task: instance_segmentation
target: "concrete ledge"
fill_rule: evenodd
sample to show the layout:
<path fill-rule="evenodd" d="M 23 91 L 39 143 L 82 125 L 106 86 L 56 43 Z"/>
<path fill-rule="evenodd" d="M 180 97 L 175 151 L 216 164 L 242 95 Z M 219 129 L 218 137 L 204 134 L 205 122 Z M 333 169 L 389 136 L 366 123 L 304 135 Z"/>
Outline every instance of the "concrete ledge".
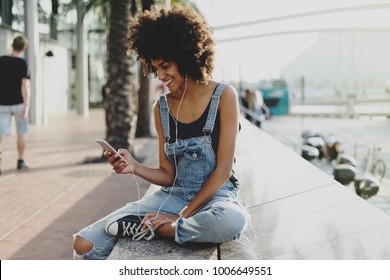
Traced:
<path fill-rule="evenodd" d="M 217 244 L 196 243 L 181 245 L 171 240 L 163 239 L 159 239 L 148 241 L 131 241 L 130 239 L 122 238 L 118 242 L 114 248 L 108 260 L 126 260 L 130 259 L 135 260 L 154 260 L 152 259 L 166 260 L 185 259 L 192 260 L 213 259 L 217 259 Z"/>
<path fill-rule="evenodd" d="M 218 252 L 218 259 L 223 260 L 253 260 L 258 259 L 257 252 L 256 254 L 255 232 L 251 225 L 243 234 L 240 238 L 232 241 L 223 243 L 219 245 Z"/>

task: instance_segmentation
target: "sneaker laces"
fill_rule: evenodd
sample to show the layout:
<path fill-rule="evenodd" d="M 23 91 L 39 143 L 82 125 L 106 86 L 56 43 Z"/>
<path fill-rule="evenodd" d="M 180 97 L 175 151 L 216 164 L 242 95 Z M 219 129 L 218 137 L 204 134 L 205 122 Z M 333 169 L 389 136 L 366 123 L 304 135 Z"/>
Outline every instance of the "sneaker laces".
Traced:
<path fill-rule="evenodd" d="M 137 233 L 133 235 L 132 240 L 134 241 L 138 241 L 142 239 L 144 239 L 147 241 L 151 240 L 155 235 L 154 230 L 150 222 L 148 222 L 144 224 L 148 225 L 146 226 L 148 227 L 144 230 Z"/>
<path fill-rule="evenodd" d="M 142 239 L 144 239 L 148 241 L 152 239 L 155 235 L 154 230 L 150 222 L 145 223 L 147 226 L 147 228 L 141 231 L 140 229 L 142 226 L 142 224 L 138 224 L 124 221 L 122 221 L 123 233 L 122 232 L 123 237 L 131 237 L 132 235 L 132 240 L 134 241 L 138 241 Z"/>

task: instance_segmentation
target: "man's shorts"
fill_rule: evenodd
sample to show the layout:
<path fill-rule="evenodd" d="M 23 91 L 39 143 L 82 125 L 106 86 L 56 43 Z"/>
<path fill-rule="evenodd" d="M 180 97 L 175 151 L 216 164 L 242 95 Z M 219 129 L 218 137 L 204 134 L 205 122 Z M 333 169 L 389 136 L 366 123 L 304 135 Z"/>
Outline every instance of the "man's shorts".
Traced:
<path fill-rule="evenodd" d="M 11 124 L 12 116 L 14 116 L 15 117 L 16 129 L 17 134 L 23 134 L 27 133 L 28 129 L 29 122 L 28 121 L 28 117 L 24 118 L 22 118 L 21 114 L 23 110 L 24 106 L 23 102 L 22 104 L 12 105 L 0 105 L 0 135 L 10 135 L 11 133 Z"/>

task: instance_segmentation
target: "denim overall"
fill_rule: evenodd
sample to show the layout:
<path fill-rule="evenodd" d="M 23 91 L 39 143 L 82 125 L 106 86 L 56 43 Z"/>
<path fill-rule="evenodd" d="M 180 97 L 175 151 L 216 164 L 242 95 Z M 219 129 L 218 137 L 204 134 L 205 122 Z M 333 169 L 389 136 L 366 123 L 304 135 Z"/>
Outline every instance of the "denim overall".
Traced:
<path fill-rule="evenodd" d="M 170 161 L 176 168 L 176 179 L 172 187 L 164 187 L 152 194 L 132 203 L 126 205 L 98 221 L 76 234 L 95 244 L 93 249 L 82 257 L 88 259 L 106 259 L 115 245 L 118 238 L 109 236 L 104 230 L 104 226 L 107 220 L 115 220 L 128 215 L 135 215 L 144 216 L 150 212 L 162 212 L 170 214 L 178 214 L 196 195 L 214 170 L 216 165 L 216 157 L 211 144 L 211 137 L 218 108 L 219 98 L 226 84 L 219 84 L 212 98 L 206 123 L 203 129 L 204 135 L 183 140 L 179 139 L 173 143 L 169 143 L 169 112 L 166 93 L 160 97 L 160 116 L 162 124 L 165 142 L 164 150 Z M 221 243 L 238 238 L 246 228 L 249 219 L 249 215 L 245 206 L 241 199 L 235 186 L 228 179 L 211 200 L 207 203 L 195 214 L 189 218 L 179 218 L 176 223 L 175 242 L 182 244 L 188 242 L 202 242 Z"/>

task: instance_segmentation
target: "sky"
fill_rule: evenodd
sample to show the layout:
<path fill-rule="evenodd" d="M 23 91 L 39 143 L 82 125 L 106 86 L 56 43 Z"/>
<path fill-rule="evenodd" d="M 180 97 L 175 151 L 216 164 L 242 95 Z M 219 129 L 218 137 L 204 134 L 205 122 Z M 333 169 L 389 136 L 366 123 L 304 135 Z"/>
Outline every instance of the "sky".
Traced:
<path fill-rule="evenodd" d="M 319 15 L 273 21 L 261 24 L 243 26 L 239 28 L 215 29 L 214 33 L 217 44 L 216 52 L 215 79 L 230 81 L 237 81 L 242 80 L 253 83 L 263 79 L 279 78 L 282 69 L 299 56 L 319 39 L 319 33 L 314 30 L 322 29 L 362 27 L 367 28 L 390 28 L 390 1 L 372 0 L 246 0 L 192 0 L 203 14 L 211 27 L 215 28 L 231 24 L 304 13 L 346 7 L 351 7 L 347 11 L 340 13 L 330 13 Z M 382 4 L 381 8 L 361 10 L 357 7 Z M 263 35 L 254 38 L 242 40 L 231 40 L 237 37 Z M 276 33 L 284 32 L 291 33 L 281 36 Z"/>

